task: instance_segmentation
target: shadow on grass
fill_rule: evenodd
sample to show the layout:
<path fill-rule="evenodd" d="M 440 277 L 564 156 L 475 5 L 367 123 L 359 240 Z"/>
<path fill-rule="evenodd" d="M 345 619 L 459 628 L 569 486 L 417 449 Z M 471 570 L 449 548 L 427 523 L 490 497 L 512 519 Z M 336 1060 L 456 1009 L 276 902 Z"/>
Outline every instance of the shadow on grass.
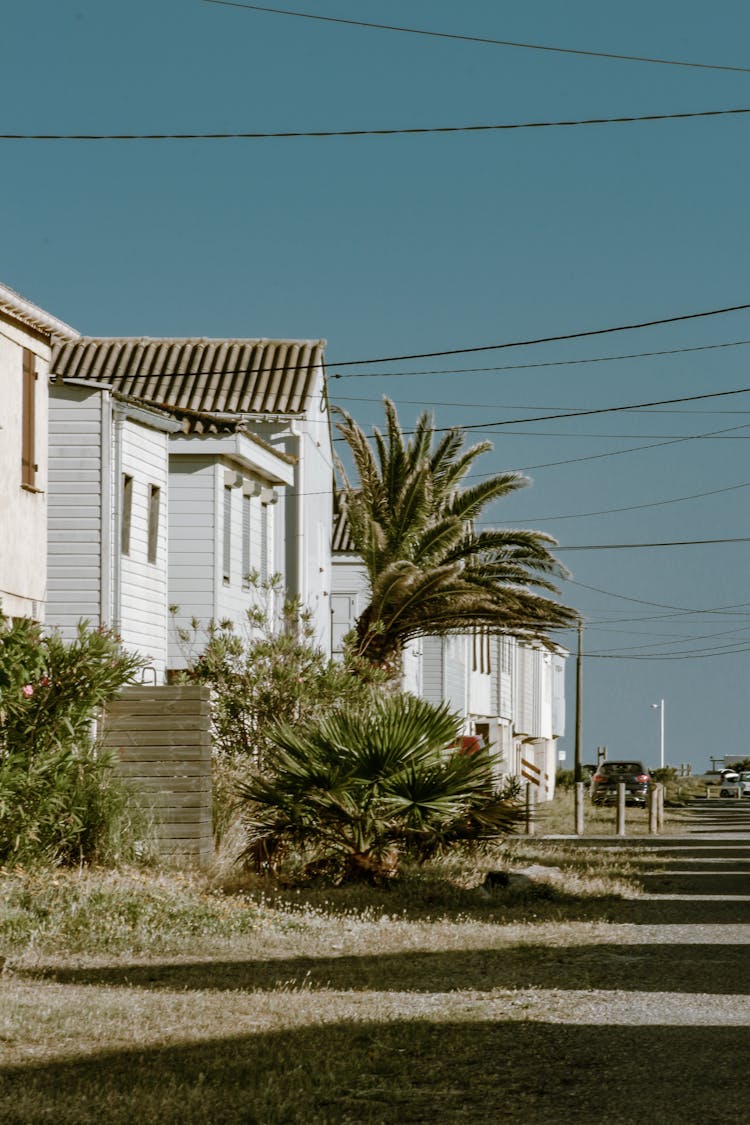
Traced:
<path fill-rule="evenodd" d="M 459 1123 L 498 1122 L 531 1125 L 588 1125 L 638 1123 L 648 1120 L 680 1125 L 733 1123 L 744 1119 L 747 1106 L 736 1063 L 750 1053 L 750 1030 L 742 1027 L 615 1026 L 473 1021 L 441 1023 L 426 1021 L 339 1023 L 283 1032 L 252 1034 L 146 1050 L 108 1051 L 75 1060 L 0 1069 L 0 1119 L 7 1125 L 47 1121 L 60 1125 L 215 1123 L 257 1125 L 336 1123 Z"/>
<path fill-rule="evenodd" d="M 279 959 L 172 961 L 87 967 L 55 967 L 20 972 L 22 977 L 64 984 L 125 987 L 154 990 L 286 991 L 331 989 L 340 991 L 411 992 L 484 991 L 527 989 L 598 990 L 733 995 L 750 995 L 750 978 L 747 973 L 747 946 L 728 944 L 659 944 L 554 946 L 528 943 L 497 948 L 465 948 L 449 951 L 283 958 Z"/>

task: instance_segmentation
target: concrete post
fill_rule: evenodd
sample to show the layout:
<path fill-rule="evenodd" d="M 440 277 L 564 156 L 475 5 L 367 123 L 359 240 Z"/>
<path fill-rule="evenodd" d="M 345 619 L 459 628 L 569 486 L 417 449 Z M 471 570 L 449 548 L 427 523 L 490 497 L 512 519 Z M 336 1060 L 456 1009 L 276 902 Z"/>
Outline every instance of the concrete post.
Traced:
<path fill-rule="evenodd" d="M 577 782 L 574 787 L 575 793 L 575 834 L 581 837 L 584 833 L 584 786 L 582 782 Z"/>
<path fill-rule="evenodd" d="M 617 804 L 616 827 L 616 834 L 619 836 L 625 836 L 626 832 L 625 823 L 625 801 L 626 787 L 624 782 L 619 782 L 617 788 Z"/>
<path fill-rule="evenodd" d="M 648 788 L 647 804 L 648 814 L 648 830 L 650 835 L 658 834 L 658 810 L 659 806 L 658 783 L 650 782 Z"/>
<path fill-rule="evenodd" d="M 664 793 L 665 787 L 663 783 L 658 783 L 657 787 L 658 791 L 658 802 L 657 827 L 659 832 L 663 832 L 664 826 Z"/>
<path fill-rule="evenodd" d="M 527 835 L 531 836 L 535 835 L 536 830 L 535 821 L 535 791 L 532 783 L 527 783 L 526 788 L 525 825 Z"/>

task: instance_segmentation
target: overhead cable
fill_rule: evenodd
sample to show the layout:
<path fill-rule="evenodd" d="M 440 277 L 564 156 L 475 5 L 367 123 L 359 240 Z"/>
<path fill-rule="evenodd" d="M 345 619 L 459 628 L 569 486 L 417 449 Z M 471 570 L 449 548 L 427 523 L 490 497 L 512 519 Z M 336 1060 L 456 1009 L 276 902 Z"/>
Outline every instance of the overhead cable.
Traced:
<path fill-rule="evenodd" d="M 628 543 L 573 545 L 568 546 L 556 545 L 555 551 L 619 550 L 658 548 L 668 548 L 704 545 L 750 543 L 750 537 L 729 537 L 724 538 L 660 541 Z"/>
<path fill-rule="evenodd" d="M 654 114 L 522 122 L 414 127 L 399 127 L 323 130 L 193 132 L 113 133 L 44 133 L 16 132 L 0 133 L 0 141 L 108 141 L 119 142 L 154 141 L 278 140 L 389 136 L 483 133 L 541 129 L 640 123 L 747 115 L 750 111 L 750 107 Z"/>
<path fill-rule="evenodd" d="M 737 347 L 750 344 L 750 339 L 723 343 L 625 354 L 618 355 L 511 365 L 433 369 L 398 372 L 350 372 L 342 374 L 336 373 L 328 373 L 328 379 L 371 378 L 383 378 L 432 375 L 513 371 L 543 368 L 573 366 L 613 362 L 634 359 L 658 357 L 694 352 Z"/>
<path fill-rule="evenodd" d="M 746 67 L 724 64 L 714 64 L 650 56 L 644 56 L 541 44 L 456 33 L 442 32 L 428 29 L 386 24 L 349 18 L 328 16 L 301 11 L 242 2 L 238 0 L 203 0 L 208 3 L 270 14 L 281 15 L 326 23 L 352 26 L 372 30 L 379 30 L 432 38 L 535 51 L 606 59 L 610 60 L 743 73 L 750 73 L 750 67 Z"/>

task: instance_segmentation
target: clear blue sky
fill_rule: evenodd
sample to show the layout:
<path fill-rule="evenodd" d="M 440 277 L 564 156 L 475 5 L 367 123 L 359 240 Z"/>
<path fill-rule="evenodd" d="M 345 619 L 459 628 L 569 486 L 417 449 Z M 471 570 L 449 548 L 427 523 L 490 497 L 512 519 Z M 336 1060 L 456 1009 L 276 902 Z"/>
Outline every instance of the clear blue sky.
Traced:
<path fill-rule="evenodd" d="M 2 141 L 0 279 L 87 334 L 325 337 L 332 374 L 341 360 L 465 347 L 558 334 L 750 302 L 748 204 L 750 115 L 724 118 L 466 135 L 246 141 L 76 142 Z M 500 123 L 750 107 L 750 74 L 682 68 L 425 38 L 264 14 L 192 0 L 26 0 L 3 13 L 0 133 L 285 131 Z M 710 753 L 749 752 L 745 697 L 750 641 L 749 543 L 560 553 L 581 585 L 565 584 L 564 594 L 587 618 L 583 727 L 584 759 L 605 743 L 611 755 L 658 759 L 659 723 L 649 704 L 665 699 L 667 761 L 705 767 Z M 510 426 L 498 432 L 483 471 L 529 467 L 532 486 L 491 513 L 498 522 L 544 528 L 564 546 L 748 536 L 749 468 L 750 394 L 653 410 Z M 428 404 L 440 425 L 526 418 L 559 410 L 603 407 L 748 387 L 749 346 L 667 356 L 521 370 L 343 378 L 332 381 L 333 397 L 366 425 L 380 418 L 383 392 L 396 399 L 406 425 Z M 482 0 L 298 0 L 302 11 L 573 48 L 749 67 L 750 7 L 741 0 L 604 3 L 533 0 L 514 5 Z M 740 313 L 613 336 L 419 363 L 341 369 L 341 374 L 555 362 L 750 340 L 750 313 Z M 655 443 L 747 425 L 748 429 L 666 445 Z M 567 750 L 572 759 L 573 680 L 570 676 Z M 599 457 L 646 444 L 655 448 Z"/>

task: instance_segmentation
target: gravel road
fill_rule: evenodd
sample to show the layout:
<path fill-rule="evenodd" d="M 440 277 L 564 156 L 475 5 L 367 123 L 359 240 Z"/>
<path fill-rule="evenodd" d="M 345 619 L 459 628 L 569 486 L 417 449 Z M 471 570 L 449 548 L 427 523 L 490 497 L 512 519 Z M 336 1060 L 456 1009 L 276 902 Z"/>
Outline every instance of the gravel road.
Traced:
<path fill-rule="evenodd" d="M 610 944 L 556 951 L 549 975 L 557 974 L 559 990 L 545 990 L 535 1003 L 534 992 L 516 994 L 516 1002 L 526 1003 L 526 1025 L 512 1028 L 502 1048 L 523 1074 L 528 1072 L 528 1059 L 533 1057 L 538 1068 L 538 1085 L 512 1099 L 510 1107 L 493 1120 L 539 1125 L 593 1125 L 597 1123 L 658 1123 L 662 1125 L 738 1125 L 750 1118 L 750 802 L 706 801 L 693 804 L 685 835 L 637 841 L 657 850 L 664 864 L 641 878 L 645 897 L 624 904 L 611 928 Z M 601 841 L 601 847 L 619 846 L 612 838 Z"/>

